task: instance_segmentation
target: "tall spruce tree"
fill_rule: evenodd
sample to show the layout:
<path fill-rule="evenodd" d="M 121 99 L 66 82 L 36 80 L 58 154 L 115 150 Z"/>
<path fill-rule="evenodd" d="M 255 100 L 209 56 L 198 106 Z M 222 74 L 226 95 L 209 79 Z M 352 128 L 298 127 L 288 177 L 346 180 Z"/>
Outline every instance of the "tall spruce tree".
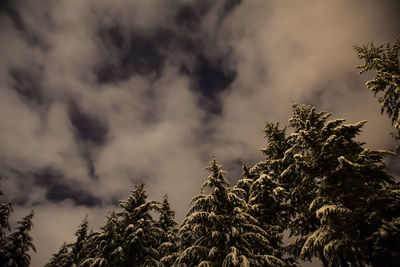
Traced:
<path fill-rule="evenodd" d="M 57 253 L 53 254 L 51 259 L 50 260 L 45 266 L 46 267 L 67 267 L 71 266 L 71 263 L 70 256 L 67 244 L 64 241 L 64 243 L 61 247 Z"/>
<path fill-rule="evenodd" d="M 87 258 L 88 250 L 88 223 L 87 216 L 85 216 L 74 235 L 76 236 L 76 242 L 68 244 L 64 243 L 56 254 L 54 254 L 50 260 L 44 267 L 51 267 L 55 266 L 62 267 L 77 267 L 81 265 L 83 261 Z"/>
<path fill-rule="evenodd" d="M 294 142 L 292 136 L 287 136 L 287 126 L 281 128 L 279 123 L 273 123 L 267 122 L 264 129 L 267 145 L 262 151 L 265 157 L 264 160 L 256 164 L 251 168 L 244 166 L 243 179 L 238 181 L 238 186 L 246 189 L 248 196 L 248 202 L 256 203 L 260 207 L 255 216 L 261 220 L 266 228 L 276 229 L 281 233 L 289 228 L 291 236 L 301 237 L 318 228 L 318 220 L 312 211 L 309 211 L 309 205 L 317 195 L 317 185 L 313 180 L 301 178 L 299 166 L 295 164 L 297 155 L 304 149 L 301 144 Z M 291 251 L 296 258 L 300 255 L 297 250 L 290 246 Z M 258 197 L 250 197 L 251 194 Z M 289 258 L 288 261 L 293 260 Z"/>
<path fill-rule="evenodd" d="M 276 255 L 276 251 L 270 245 L 270 237 L 268 233 L 259 226 L 259 222 L 247 212 L 248 206 L 246 202 L 235 194 L 234 190 L 230 188 L 228 183 L 224 176 L 224 172 L 214 158 L 211 162 L 211 165 L 206 168 L 212 173 L 202 186 L 201 193 L 192 199 L 192 206 L 189 211 L 180 228 L 181 248 L 180 254 L 175 262 L 174 266 L 281 266 L 285 265 L 284 261 Z M 204 188 L 211 190 L 210 194 L 204 194 Z"/>
<path fill-rule="evenodd" d="M 1 240 L 5 239 L 5 235 L 7 230 L 10 230 L 9 219 L 10 214 L 12 211 L 12 204 L 11 202 L 7 202 L 5 203 L 0 203 L 0 240 Z M 0 196 L 3 195 L 2 191 L 0 191 Z M 0 179 L 1 181 L 1 176 Z"/>
<path fill-rule="evenodd" d="M 158 249 L 162 234 L 162 230 L 157 225 L 151 215 L 151 211 L 157 211 L 157 201 L 147 201 L 147 196 L 144 188 L 144 184 L 140 183 L 135 188 L 127 200 L 120 201 L 121 211 L 117 213 L 113 212 L 109 215 L 106 225 L 100 228 L 100 232 L 88 232 L 87 220 L 84 221 L 76 233 L 77 241 L 73 244 L 67 245 L 67 252 L 64 247 L 63 249 L 51 259 L 48 266 L 50 267 L 55 258 L 60 257 L 68 261 L 69 266 L 93 267 L 134 266 L 158 266 L 160 255 Z M 67 253 L 69 247 L 71 251 Z M 65 253 L 69 254 L 64 257 Z M 72 259 L 69 263 L 68 259 Z"/>
<path fill-rule="evenodd" d="M 85 248 L 86 250 L 86 245 L 88 234 L 88 224 L 87 215 L 83 220 L 78 229 L 75 233 L 76 239 L 75 243 L 69 245 L 71 248 L 70 256 L 70 260 L 72 264 L 72 266 L 78 266 L 83 262 L 86 257 Z"/>
<path fill-rule="evenodd" d="M 298 236 L 292 247 L 295 253 L 305 259 L 315 256 L 319 257 L 325 266 L 354 266 L 370 264 L 369 256 L 372 252 L 371 243 L 372 234 L 377 231 L 378 223 L 383 217 L 376 217 L 371 221 L 365 220 L 366 216 L 376 214 L 378 208 L 372 200 L 385 193 L 394 180 L 385 172 L 383 160 L 390 153 L 386 151 L 373 151 L 363 147 L 363 143 L 355 140 L 365 122 L 353 124 L 344 124 L 344 119 L 326 121 L 330 114 L 323 112 L 316 112 L 314 107 L 293 105 L 293 115 L 289 124 L 295 131 L 287 138 L 296 152 L 293 156 L 294 162 L 281 176 L 292 173 L 297 181 L 292 189 L 293 203 L 296 210 L 296 217 L 291 229 L 294 234 Z M 296 205 L 297 201 L 303 201 L 300 205 Z M 303 208 L 308 204 L 308 211 Z"/>
<path fill-rule="evenodd" d="M 238 181 L 238 185 L 235 187 L 243 190 L 238 192 L 245 196 L 248 195 L 248 213 L 258 221 L 258 225 L 268 234 L 269 240 L 269 245 L 273 250 L 273 255 L 282 258 L 286 252 L 282 241 L 283 237 L 283 233 L 286 229 L 289 222 L 291 209 L 286 199 L 287 199 L 288 192 L 278 184 L 277 180 L 268 174 L 260 173 L 253 179 L 246 178 L 248 174 L 245 171 L 243 179 Z M 295 262 L 290 258 L 285 260 L 287 264 Z M 251 169 L 250 172 L 257 173 L 256 169 Z M 254 175 L 250 173 L 250 177 Z M 247 184 L 249 186 L 242 186 Z"/>
<path fill-rule="evenodd" d="M 378 96 L 378 100 L 381 104 L 381 113 L 386 112 L 394 126 L 398 131 L 397 139 L 400 139 L 400 35 L 393 45 L 387 43 L 386 45 L 376 46 L 372 43 L 360 46 L 355 46 L 355 51 L 360 59 L 364 60 L 365 64 L 361 65 L 357 67 L 360 71 L 362 73 L 372 70 L 376 71 L 376 77 L 366 83 L 366 86 L 373 92 L 375 96 Z"/>
<path fill-rule="evenodd" d="M 0 203 L 0 264 L 5 264 L 7 261 L 8 256 L 7 255 L 7 249 L 9 244 L 9 240 L 6 235 L 6 230 L 10 231 L 9 218 L 10 214 L 12 211 L 12 204 L 11 202 L 8 202 L 4 203 Z M 0 196 L 4 194 L 0 190 Z"/>
<path fill-rule="evenodd" d="M 31 234 L 30 233 L 32 226 L 33 211 L 21 220 L 17 222 L 18 226 L 14 232 L 8 235 L 7 236 L 7 232 L 11 230 L 9 223 L 9 216 L 13 210 L 11 202 L 0 203 L 0 266 L 29 266 L 31 259 L 29 252 L 31 250 L 36 251 Z M 0 190 L 0 196 L 4 194 Z"/>
<path fill-rule="evenodd" d="M 285 151 L 290 147 L 286 139 L 286 128 L 280 129 L 279 124 L 267 123 L 264 130 L 265 136 L 268 140 L 268 146 L 262 151 L 266 159 L 256 164 L 251 168 L 246 164 L 243 165 L 242 179 L 238 181 L 236 188 L 241 188 L 243 193 L 244 198 L 251 208 L 251 213 L 256 219 L 260 221 L 261 225 L 265 230 L 275 234 L 271 235 L 278 238 L 274 241 L 274 245 L 278 250 L 282 250 L 281 245 L 282 239 L 281 235 L 288 226 L 292 212 L 289 199 L 289 194 L 287 182 L 281 181 L 279 175 L 284 169 L 285 165 L 283 161 Z"/>
<path fill-rule="evenodd" d="M 120 246 L 122 243 L 122 238 L 123 230 L 117 216 L 115 212 L 111 212 L 107 217 L 107 221 L 106 225 L 100 228 L 101 232 L 95 232 L 88 236 L 86 244 L 87 248 L 87 257 L 81 266 L 86 267 L 106 267 L 117 266 L 120 262 L 121 258 L 120 257 L 121 251 Z"/>
<path fill-rule="evenodd" d="M 366 238 L 367 242 L 367 247 L 369 248 L 368 259 L 372 266 L 397 266 L 400 261 L 400 184 L 396 183 L 378 192 L 371 197 L 367 206 L 368 210 L 365 217 L 366 222 L 369 227 L 368 234 Z"/>
<path fill-rule="evenodd" d="M 159 242 L 160 263 L 164 266 L 172 266 L 177 257 L 178 247 L 178 240 L 177 233 L 178 229 L 176 228 L 177 224 L 175 220 L 175 212 L 172 210 L 168 201 L 168 197 L 165 193 L 159 212 L 159 219 L 156 225 L 162 230 Z"/>
<path fill-rule="evenodd" d="M 2 263 L 3 266 L 18 267 L 26 267 L 30 265 L 31 258 L 28 251 L 32 250 L 36 253 L 36 249 L 32 241 L 33 240 L 29 232 L 30 232 L 33 225 L 32 223 L 33 211 L 25 217 L 22 220 L 18 221 L 18 225 L 16 231 L 11 234 L 8 238 L 5 249 L 6 261 Z"/>
<path fill-rule="evenodd" d="M 128 200 L 124 201 L 120 201 L 120 205 L 124 210 L 117 215 L 121 217 L 121 225 L 123 230 L 122 235 L 121 254 L 120 252 L 121 262 L 119 266 L 157 266 L 159 257 L 159 253 L 157 249 L 161 231 L 155 224 L 150 212 L 157 210 L 157 201 L 147 201 L 147 195 L 144 188 L 144 184 L 140 183 L 131 194 Z"/>

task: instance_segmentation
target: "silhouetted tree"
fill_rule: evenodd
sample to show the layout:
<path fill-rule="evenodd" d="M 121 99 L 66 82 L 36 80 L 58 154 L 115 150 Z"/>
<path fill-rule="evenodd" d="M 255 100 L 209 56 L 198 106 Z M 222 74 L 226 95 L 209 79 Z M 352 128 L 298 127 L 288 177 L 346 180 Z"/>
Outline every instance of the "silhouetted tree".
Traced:
<path fill-rule="evenodd" d="M 50 260 L 45 266 L 46 267 L 67 267 L 72 265 L 71 263 L 70 256 L 67 244 L 64 241 L 64 243 L 61 247 L 57 253 L 53 254 L 51 259 Z"/>
<path fill-rule="evenodd" d="M 11 202 L 4 203 L 0 203 L 0 266 L 17 266 L 24 267 L 30 265 L 31 258 L 29 254 L 28 254 L 30 250 L 36 251 L 31 234 L 30 233 L 32 226 L 33 211 L 21 220 L 17 222 L 18 225 L 15 231 L 8 236 L 6 232 L 10 231 L 9 218 L 11 212 L 13 211 Z M 3 194 L 0 190 L 0 195 L 4 195 Z"/>
<path fill-rule="evenodd" d="M 158 266 L 159 251 L 157 250 L 162 231 L 155 223 L 150 213 L 157 210 L 157 202 L 153 201 L 147 201 L 147 196 L 144 188 L 144 184 L 140 183 L 135 188 L 127 200 L 119 201 L 122 211 L 117 213 L 112 213 L 109 217 L 106 225 L 101 228 L 101 233 L 93 233 L 88 236 L 86 245 L 87 256 L 81 265 L 94 267 L 107 266 Z"/>
<path fill-rule="evenodd" d="M 313 256 L 319 257 L 325 266 L 357 266 L 371 263 L 370 255 L 374 253 L 371 245 L 372 235 L 382 226 L 378 223 L 384 219 L 397 220 L 396 214 L 377 216 L 379 208 L 374 200 L 385 195 L 394 183 L 393 178 L 385 172 L 383 159 L 390 153 L 386 151 L 374 151 L 364 147 L 362 143 L 355 140 L 365 122 L 361 122 L 354 124 L 344 124 L 344 119 L 326 121 L 331 114 L 324 112 L 316 112 L 314 107 L 293 105 L 293 115 L 288 124 L 295 131 L 286 138 L 291 146 L 283 155 L 283 163 L 285 157 L 290 157 L 292 163 L 281 174 L 281 180 L 288 178 L 293 180 L 290 190 L 292 198 L 291 203 L 296 213 L 289 227 L 293 235 L 298 236 L 291 246 L 294 255 L 298 255 L 305 259 L 309 259 Z M 386 205 L 395 205 L 391 200 L 385 200 Z M 364 220 L 367 216 L 372 220 Z"/>
<path fill-rule="evenodd" d="M 22 219 L 23 220 L 18 221 L 18 225 L 16 231 L 11 234 L 7 239 L 8 239 L 5 245 L 6 254 L 6 260 L 3 266 L 18 267 L 26 267 L 30 265 L 31 258 L 28 253 L 31 249 L 36 252 L 36 249 L 32 241 L 33 240 L 29 232 L 30 232 L 33 225 L 32 223 L 33 211 Z"/>
<path fill-rule="evenodd" d="M 192 206 L 182 224 L 180 229 L 181 243 L 180 254 L 174 266 L 282 266 L 286 264 L 275 254 L 279 254 L 270 245 L 270 238 L 269 234 L 259 226 L 259 222 L 247 212 L 248 206 L 246 202 L 237 196 L 234 191 L 229 185 L 219 164 L 213 159 L 210 166 L 206 168 L 212 173 L 202 186 L 201 193 L 192 199 Z M 203 189 L 207 187 L 211 190 L 211 194 L 205 194 Z"/>
<path fill-rule="evenodd" d="M 177 256 L 178 248 L 178 239 L 177 234 L 178 230 L 176 229 L 177 224 L 175 220 L 175 212 L 172 210 L 168 201 L 168 196 L 164 195 L 159 212 L 160 216 L 158 221 L 157 226 L 162 230 L 159 243 L 160 243 L 159 247 L 159 251 L 161 260 L 160 261 L 163 266 L 172 266 Z"/>
<path fill-rule="evenodd" d="M 378 96 L 378 100 L 381 104 L 381 113 L 386 112 L 391 120 L 392 123 L 398 132 L 397 138 L 399 141 L 400 135 L 400 35 L 392 46 L 389 42 L 385 45 L 376 46 L 372 43 L 360 46 L 355 46 L 355 51 L 360 59 L 364 60 L 364 64 L 357 67 L 360 71 L 362 73 L 372 70 L 376 70 L 376 77 L 366 83 L 366 86 L 373 92 L 375 96 Z"/>

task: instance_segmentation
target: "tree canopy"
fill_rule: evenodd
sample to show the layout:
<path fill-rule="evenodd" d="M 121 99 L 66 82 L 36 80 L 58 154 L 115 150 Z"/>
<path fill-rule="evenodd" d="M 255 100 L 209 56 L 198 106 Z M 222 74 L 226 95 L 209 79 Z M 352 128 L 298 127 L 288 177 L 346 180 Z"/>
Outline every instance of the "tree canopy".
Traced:
<path fill-rule="evenodd" d="M 398 133 L 397 139 L 400 137 L 400 35 L 393 44 L 388 43 L 384 45 L 377 46 L 371 43 L 360 46 L 355 46 L 355 51 L 360 59 L 364 60 L 364 64 L 357 67 L 360 71 L 360 74 L 371 70 L 376 72 L 376 77 L 365 84 L 378 98 L 381 105 L 381 111 L 382 113 L 386 112 L 395 128 L 397 129 Z"/>
<path fill-rule="evenodd" d="M 33 226 L 32 219 L 35 212 L 32 211 L 18 222 L 15 230 L 10 233 L 11 229 L 9 222 L 9 216 L 13 210 L 12 206 L 12 202 L 7 202 L 5 203 L 0 203 L 0 266 L 21 267 L 26 267 L 30 265 L 31 259 L 29 252 L 32 251 L 36 252 L 36 249 L 33 243 L 33 239 L 30 233 Z M 0 195 L 4 194 L 0 190 Z"/>

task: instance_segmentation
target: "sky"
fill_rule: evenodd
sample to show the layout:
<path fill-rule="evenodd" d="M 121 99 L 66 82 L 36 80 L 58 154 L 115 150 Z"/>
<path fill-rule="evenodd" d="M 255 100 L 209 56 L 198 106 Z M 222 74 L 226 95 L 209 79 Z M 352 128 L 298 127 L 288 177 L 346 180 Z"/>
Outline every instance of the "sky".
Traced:
<path fill-rule="evenodd" d="M 266 121 L 279 121 L 284 125 L 291 116 L 292 102 L 314 105 L 319 110 L 333 112 L 333 118 L 347 118 L 349 123 L 368 120 L 360 139 L 373 149 L 394 149 L 389 118 L 380 114 L 380 105 L 364 84 L 373 74 L 360 75 L 354 67 L 363 63 L 356 58 L 353 46 L 371 42 L 378 44 L 394 41 L 400 33 L 400 6 L 398 1 L 346 0 L 327 1 L 313 0 L 246 0 L 197 1 L 159 0 L 134 1 L 130 0 L 7 0 L 0 3 L 0 159 L 1 189 L 14 203 L 13 224 L 31 210 L 35 211 L 32 234 L 38 252 L 32 255 L 32 267 L 43 266 L 64 242 L 74 242 L 74 233 L 86 214 L 93 230 L 103 225 L 107 212 L 117 208 L 118 200 L 127 198 L 134 185 L 141 181 L 145 183 L 150 199 L 160 200 L 166 192 L 180 222 L 185 215 L 191 198 L 199 192 L 202 183 L 208 175 L 204 170 L 214 154 L 223 166 L 232 185 L 239 178 L 243 161 L 253 164 L 263 159 L 260 149 L 264 147 L 263 128 Z M 391 171 L 396 174 L 400 169 L 398 158 L 392 157 L 388 163 Z"/>

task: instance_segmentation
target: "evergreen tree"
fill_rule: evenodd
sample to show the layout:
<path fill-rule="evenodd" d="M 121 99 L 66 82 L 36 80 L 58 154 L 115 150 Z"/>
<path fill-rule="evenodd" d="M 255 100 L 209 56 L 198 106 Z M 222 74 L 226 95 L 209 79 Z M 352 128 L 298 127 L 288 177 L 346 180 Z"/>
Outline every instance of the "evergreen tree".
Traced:
<path fill-rule="evenodd" d="M 243 179 L 238 181 L 238 185 L 235 187 L 243 190 L 237 192 L 247 197 L 248 213 L 254 217 L 258 221 L 258 225 L 268 234 L 270 247 L 273 248 L 273 255 L 282 258 L 285 251 L 282 240 L 283 236 L 283 232 L 287 227 L 290 217 L 290 208 L 286 200 L 288 194 L 285 189 L 278 184 L 277 180 L 269 175 L 263 173 L 259 173 L 256 164 L 255 168 L 245 170 L 243 174 Z M 294 262 L 290 259 L 287 259 L 286 262 Z"/>
<path fill-rule="evenodd" d="M 119 249 L 122 242 L 122 230 L 120 221 L 119 221 L 115 212 L 111 212 L 107 219 L 107 224 L 99 229 L 102 231 L 98 233 L 94 233 L 87 238 L 87 246 L 88 256 L 85 260 L 81 265 L 85 267 L 109 267 L 118 265 L 120 261 L 120 255 L 121 249 Z"/>
<path fill-rule="evenodd" d="M 7 248 L 9 244 L 9 240 L 6 236 L 6 230 L 10 230 L 9 219 L 10 214 L 12 211 L 12 205 L 11 201 L 6 203 L 0 203 L 0 263 L 4 263 L 7 262 Z M 4 194 L 0 190 L 0 196 Z"/>
<path fill-rule="evenodd" d="M 76 242 L 68 246 L 72 249 L 69 256 L 72 266 L 78 266 L 83 262 L 86 257 L 86 255 L 85 251 L 88 234 L 88 224 L 87 215 L 83 220 L 78 229 L 75 233 L 76 238 Z"/>
<path fill-rule="evenodd" d="M 120 202 L 122 211 L 118 213 L 112 213 L 109 217 L 106 225 L 101 228 L 101 233 L 93 233 L 88 239 L 88 256 L 82 264 L 82 266 L 98 267 L 103 266 L 157 266 L 159 257 L 158 247 L 161 233 L 161 229 L 156 226 L 150 212 L 157 210 L 157 202 L 153 201 L 146 201 L 147 197 L 143 182 L 135 187 L 128 199 Z"/>
<path fill-rule="evenodd" d="M 270 235 L 259 226 L 259 222 L 247 212 L 248 206 L 245 201 L 237 196 L 229 185 L 224 176 L 224 172 L 214 158 L 211 162 L 211 166 L 207 167 L 211 174 L 202 186 L 201 194 L 193 198 L 191 207 L 180 229 L 181 244 L 180 253 L 174 265 L 177 266 L 282 266 L 286 264 L 278 257 L 274 255 L 275 251 L 270 245 Z M 203 188 L 210 188 L 211 194 L 205 194 Z"/>
<path fill-rule="evenodd" d="M 357 67 L 360 71 L 360 73 L 366 72 L 372 70 L 376 70 L 376 77 L 366 83 L 366 86 L 373 92 L 375 96 L 378 95 L 378 100 L 381 104 L 381 113 L 386 112 L 395 128 L 398 130 L 398 134 L 397 138 L 400 138 L 400 35 L 393 45 L 388 44 L 379 46 L 376 46 L 372 43 L 361 46 L 356 46 L 355 50 L 359 58 L 364 60 L 365 64 Z"/>
<path fill-rule="evenodd" d="M 3 266 L 18 267 L 26 267 L 30 265 L 31 258 L 28 253 L 31 249 L 36 253 L 36 249 L 32 241 L 32 237 L 29 233 L 33 225 L 32 223 L 33 211 L 22 219 L 23 220 L 18 221 L 18 225 L 16 231 L 11 234 L 8 238 L 7 242 L 5 245 L 5 262 L 2 262 Z"/>
<path fill-rule="evenodd" d="M 67 245 L 67 252 L 64 247 L 58 254 L 62 255 L 69 254 L 62 259 L 70 260 L 66 266 L 96 267 L 129 266 L 158 266 L 159 262 L 160 254 L 157 250 L 159 246 L 163 231 L 158 227 L 151 216 L 150 212 L 158 210 L 157 202 L 153 201 L 146 201 L 147 196 L 142 182 L 131 193 L 128 200 L 120 201 L 122 211 L 117 213 L 113 212 L 109 215 L 106 225 L 100 228 L 100 232 L 92 232 L 88 233 L 88 228 L 87 219 L 85 219 L 76 233 L 77 241 L 73 244 Z M 50 266 L 57 254 L 56 254 L 48 265 Z M 67 254 L 68 248 L 72 250 Z"/>
<path fill-rule="evenodd" d="M 157 249 L 161 231 L 155 224 L 150 212 L 157 209 L 157 202 L 153 201 L 146 201 L 147 197 L 144 188 L 144 184 L 142 183 L 137 185 L 127 201 L 120 201 L 120 205 L 123 209 L 123 211 L 117 215 L 121 216 L 121 224 L 123 231 L 122 235 L 121 254 L 121 264 L 118 266 L 157 266 L 159 255 Z"/>
<path fill-rule="evenodd" d="M 49 262 L 44 267 L 75 267 L 82 266 L 83 263 L 87 258 L 90 251 L 90 245 L 89 238 L 90 234 L 88 232 L 88 222 L 86 215 L 85 217 L 80 225 L 74 235 L 76 236 L 76 242 L 68 244 L 64 243 L 57 253 L 53 255 Z"/>
<path fill-rule="evenodd" d="M 10 214 L 12 211 L 12 203 L 10 202 L 6 202 L 8 203 L 0 203 L 0 240 L 6 239 L 5 238 L 5 236 L 6 230 L 10 230 L 9 219 Z M 2 191 L 0 191 L 0 196 L 3 195 Z M 0 178 L 1 180 L 1 176 Z"/>
<path fill-rule="evenodd" d="M 328 261 L 321 247 L 315 247 L 313 253 L 302 253 L 302 248 L 309 235 L 319 229 L 320 223 L 315 213 L 315 210 L 310 209 L 310 205 L 318 196 L 318 191 L 320 179 L 318 174 L 319 162 L 313 158 L 313 152 L 321 149 L 314 143 L 322 141 L 319 134 L 322 130 L 330 114 L 315 111 L 315 109 L 308 106 L 302 106 L 300 109 L 295 103 L 293 106 L 293 116 L 289 121 L 289 126 L 295 131 L 287 137 L 285 137 L 286 151 L 278 153 L 276 161 L 281 164 L 279 179 L 290 193 L 290 198 L 289 202 L 292 209 L 292 219 L 289 224 L 290 234 L 296 237 L 295 242 L 289 245 L 289 248 L 296 257 L 300 256 L 305 260 L 311 260 L 311 256 L 317 256 L 322 262 L 324 266 L 328 266 Z M 277 140 L 281 142 L 282 136 Z M 321 165 L 320 170 L 325 170 Z"/>
<path fill-rule="evenodd" d="M 372 248 L 368 254 L 368 259 L 372 266 L 397 266 L 400 261 L 400 184 L 396 183 L 372 196 L 369 200 L 367 207 L 374 207 L 368 209 L 365 219 L 371 229 L 366 239 L 368 248 Z"/>
<path fill-rule="evenodd" d="M 50 259 L 49 263 L 46 264 L 45 267 L 67 267 L 71 266 L 70 256 L 67 244 L 64 242 L 60 249 L 57 253 L 53 254 L 51 259 Z"/>
<path fill-rule="evenodd" d="M 164 195 L 160 210 L 159 209 L 160 216 L 157 225 L 162 231 L 159 243 L 160 261 L 163 266 L 172 266 L 176 258 L 178 250 L 177 227 L 176 229 L 177 224 L 175 220 L 175 212 L 172 210 L 168 201 L 168 196 Z"/>
<path fill-rule="evenodd" d="M 266 158 L 251 168 L 244 166 L 243 179 L 239 181 L 237 186 L 243 188 L 247 193 L 247 202 L 259 207 L 253 215 L 262 222 L 265 229 L 271 231 L 274 229 L 277 233 L 281 233 L 289 228 L 291 236 L 304 236 L 309 232 L 318 228 L 318 221 L 313 212 L 309 211 L 309 205 L 317 195 L 317 185 L 313 180 L 307 179 L 303 179 L 295 159 L 304 148 L 300 143 L 294 142 L 293 136 L 287 136 L 286 132 L 287 126 L 281 128 L 279 123 L 273 123 L 267 122 L 264 130 L 267 141 L 267 145 L 262 151 Z M 299 256 L 298 250 L 290 246 L 289 248 L 296 258 Z M 278 238 L 274 246 L 279 247 L 281 242 Z M 293 262 L 293 259 L 289 258 L 287 262 Z M 312 117 L 319 117 L 315 113 Z"/>
<path fill-rule="evenodd" d="M 13 211 L 11 202 L 7 202 L 5 203 L 0 203 L 0 266 L 29 266 L 31 258 L 28 253 L 31 249 L 36 252 L 30 233 L 29 233 L 33 225 L 32 223 L 33 211 L 22 219 L 23 220 L 17 222 L 18 225 L 16 230 L 11 234 L 7 236 L 6 233 L 11 230 L 9 223 L 9 217 L 11 212 Z M 0 196 L 4 194 L 0 190 Z"/>
<path fill-rule="evenodd" d="M 302 204 L 296 206 L 296 217 L 291 229 L 294 234 L 299 236 L 292 246 L 295 253 L 306 259 L 315 256 L 319 257 L 325 266 L 357 266 L 369 263 L 368 255 L 372 253 L 368 240 L 377 229 L 375 224 L 365 220 L 365 216 L 376 214 L 377 208 L 373 200 L 380 195 L 385 194 L 389 185 L 393 183 L 393 179 L 384 170 L 383 160 L 389 152 L 385 151 L 373 151 L 363 147 L 363 143 L 354 140 L 359 133 L 365 122 L 354 124 L 344 124 L 344 118 L 327 122 L 327 118 L 331 115 L 324 112 L 316 112 L 314 108 L 307 106 L 293 106 L 293 116 L 289 124 L 295 131 L 287 138 L 296 152 L 293 156 L 294 164 L 288 167 L 288 172 L 294 173 L 300 180 L 296 181 L 296 186 L 292 189 L 293 205 L 302 200 Z M 304 210 L 304 204 L 308 205 L 308 211 Z M 383 218 L 374 218 L 374 222 Z M 286 175 L 284 170 L 281 176 Z"/>
<path fill-rule="evenodd" d="M 285 152 L 290 146 L 286 139 L 286 128 L 279 129 L 279 123 L 267 123 L 264 130 L 268 143 L 267 147 L 261 150 L 266 157 L 266 159 L 256 164 L 251 168 L 245 163 L 243 167 L 243 179 L 239 180 L 236 187 L 240 188 L 244 190 L 244 197 L 247 203 L 253 208 L 252 213 L 262 224 L 262 226 L 265 230 L 274 231 L 281 234 L 288 226 L 292 210 L 289 204 L 289 192 L 290 188 L 287 181 L 281 180 L 279 174 L 283 172 L 288 164 L 283 161 Z M 277 240 L 276 247 L 281 241 Z"/>

